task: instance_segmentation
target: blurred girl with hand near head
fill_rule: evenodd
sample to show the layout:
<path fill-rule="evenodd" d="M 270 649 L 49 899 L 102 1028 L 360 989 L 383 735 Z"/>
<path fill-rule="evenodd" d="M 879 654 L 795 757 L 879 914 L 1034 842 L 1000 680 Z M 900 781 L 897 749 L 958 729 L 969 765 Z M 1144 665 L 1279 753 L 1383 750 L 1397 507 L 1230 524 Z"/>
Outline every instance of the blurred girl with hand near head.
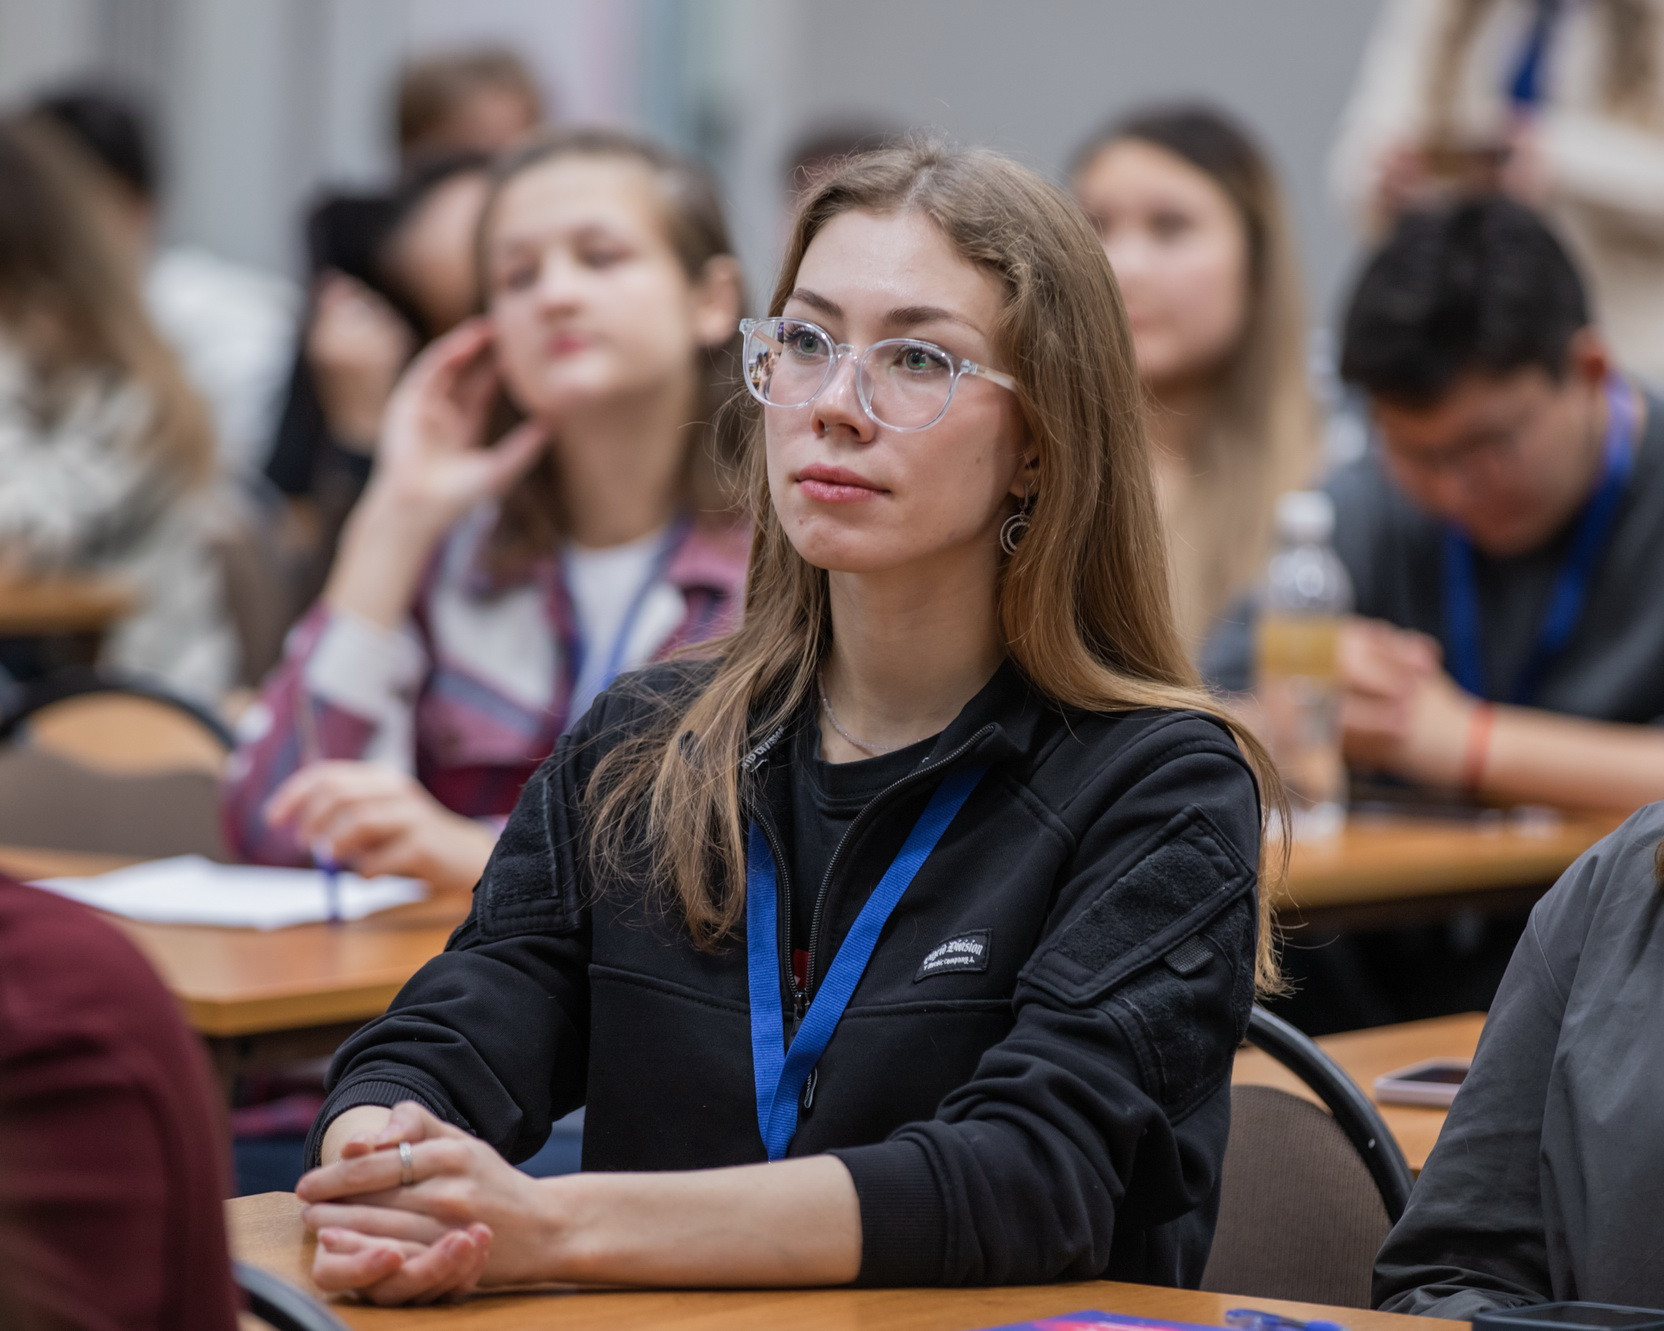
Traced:
<path fill-rule="evenodd" d="M 613 676 L 727 629 L 736 610 L 748 538 L 720 484 L 721 442 L 712 423 L 729 391 L 727 372 L 742 286 L 713 186 L 699 170 L 655 148 L 620 135 L 594 131 L 559 134 L 524 148 L 498 167 L 479 228 L 485 310 L 420 353 L 389 402 L 371 483 L 349 520 L 321 602 L 297 628 L 235 759 L 226 800 L 233 843 L 251 860 L 291 863 L 326 857 L 366 873 L 407 873 L 463 891 L 477 879 L 523 783 Z M 504 395 L 522 419 L 502 433 Z"/>
<path fill-rule="evenodd" d="M 744 323 L 747 386 L 761 404 L 745 472 L 756 528 L 744 620 L 709 660 L 671 662 L 626 678 L 603 696 L 527 786 L 458 932 L 381 1017 L 342 1046 L 308 1150 L 322 1166 L 301 1180 L 319 1284 L 383 1303 L 434 1300 L 487 1284 L 904 1285 L 1015 1283 L 1096 1277 L 1195 1285 L 1209 1251 L 1228 1126 L 1228 1073 L 1257 985 L 1273 973 L 1256 890 L 1261 813 L 1247 741 L 1196 686 L 1174 631 L 1127 329 L 1099 243 L 1064 193 L 998 155 L 914 144 L 855 157 L 816 179 L 802 200 L 768 318 Z M 514 1169 L 576 1105 L 586 1104 L 584 1173 L 535 1180 Z"/>
<path fill-rule="evenodd" d="M 1075 195 L 1098 230 L 1126 306 L 1141 380 L 1147 395 L 1152 448 L 1173 576 L 1176 615 L 1189 651 L 1198 655 L 1221 613 L 1259 578 L 1270 549 L 1276 497 L 1314 479 L 1320 441 L 1307 380 L 1303 300 L 1284 203 L 1267 161 L 1243 129 L 1209 108 L 1182 106 L 1134 114 L 1094 138 L 1078 154 L 1073 174 Z"/>

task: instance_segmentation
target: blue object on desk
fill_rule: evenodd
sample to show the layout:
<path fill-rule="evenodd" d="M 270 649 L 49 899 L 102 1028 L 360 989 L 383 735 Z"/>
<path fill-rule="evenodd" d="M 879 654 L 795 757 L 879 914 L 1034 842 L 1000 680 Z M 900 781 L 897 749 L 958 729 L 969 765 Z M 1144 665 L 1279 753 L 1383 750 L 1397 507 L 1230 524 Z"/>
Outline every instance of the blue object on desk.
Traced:
<path fill-rule="evenodd" d="M 1303 1321 L 1273 1311 L 1241 1308 L 1228 1310 L 1225 1316 L 1225 1326 L 1241 1331 L 1348 1331 L 1343 1324 L 1328 1320 L 1317 1320 Z"/>

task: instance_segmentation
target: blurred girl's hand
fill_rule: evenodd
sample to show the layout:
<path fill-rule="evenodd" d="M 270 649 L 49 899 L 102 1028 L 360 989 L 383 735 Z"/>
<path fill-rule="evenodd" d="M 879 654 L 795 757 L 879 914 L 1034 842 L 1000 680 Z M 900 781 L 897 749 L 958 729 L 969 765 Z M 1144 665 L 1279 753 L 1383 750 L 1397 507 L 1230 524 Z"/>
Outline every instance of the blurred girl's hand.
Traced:
<path fill-rule="evenodd" d="M 501 495 L 532 465 L 547 444 L 542 429 L 528 420 L 487 447 L 488 416 L 498 384 L 488 321 L 478 318 L 469 320 L 425 349 L 411 364 L 388 403 L 369 500 L 386 496 L 403 518 L 443 531 L 481 500 Z"/>
<path fill-rule="evenodd" d="M 469 892 L 478 880 L 495 844 L 496 834 L 480 823 L 447 810 L 411 776 L 384 764 L 354 761 L 324 761 L 303 767 L 280 786 L 265 807 L 268 824 L 292 827 L 301 843 L 326 848 L 338 864 L 367 876 L 396 874 L 422 879 L 441 892 Z"/>

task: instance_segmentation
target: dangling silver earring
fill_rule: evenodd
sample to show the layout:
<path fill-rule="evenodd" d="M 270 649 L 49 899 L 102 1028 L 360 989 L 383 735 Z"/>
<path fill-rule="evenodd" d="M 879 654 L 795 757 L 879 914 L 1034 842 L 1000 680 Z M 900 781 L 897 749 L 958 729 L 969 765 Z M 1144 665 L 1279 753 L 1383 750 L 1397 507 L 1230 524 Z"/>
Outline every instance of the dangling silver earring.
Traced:
<path fill-rule="evenodd" d="M 1033 496 L 1024 500 L 1023 506 L 1009 516 L 1002 524 L 999 537 L 1000 545 L 1005 554 L 1010 556 L 1015 554 L 1018 546 L 1028 531 L 1031 521 L 1030 516 L 1033 506 Z"/>

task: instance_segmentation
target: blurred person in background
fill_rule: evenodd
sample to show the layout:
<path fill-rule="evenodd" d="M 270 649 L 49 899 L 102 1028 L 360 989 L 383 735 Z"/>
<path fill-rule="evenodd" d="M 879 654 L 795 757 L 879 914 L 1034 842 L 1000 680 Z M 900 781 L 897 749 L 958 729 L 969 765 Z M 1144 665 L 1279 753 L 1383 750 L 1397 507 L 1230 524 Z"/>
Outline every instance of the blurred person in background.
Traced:
<path fill-rule="evenodd" d="M 486 47 L 433 53 L 406 64 L 395 86 L 391 116 L 399 163 L 399 182 L 391 189 L 329 195 L 314 207 L 305 225 L 308 266 L 315 296 L 294 352 L 293 368 L 268 469 L 271 481 L 300 506 L 304 541 L 324 567 L 333 552 L 334 526 L 329 517 L 355 498 L 368 474 L 371 440 L 356 412 L 344 422 L 331 417 L 341 403 L 325 401 L 317 379 L 359 366 L 366 386 L 380 372 L 385 402 L 387 366 L 401 367 L 415 346 L 447 328 L 414 314 L 390 278 L 384 249 L 391 229 L 408 216 L 416 193 L 447 175 L 446 163 L 488 158 L 526 137 L 544 118 L 543 100 L 534 77 L 519 56 L 504 48 Z M 387 309 L 365 299 L 367 291 L 406 315 L 417 340 L 399 332 Z M 343 293 L 350 290 L 358 297 L 353 310 Z M 360 285 L 344 289 L 342 277 Z M 315 501 L 325 513 L 310 512 Z"/>
<path fill-rule="evenodd" d="M 300 291 L 287 279 L 227 260 L 197 246 L 158 245 L 160 179 L 153 136 L 139 105 L 120 91 L 95 84 L 70 86 L 37 99 L 30 113 L 55 125 L 90 156 L 109 195 L 112 214 L 137 272 L 142 274 L 144 296 L 151 318 L 178 355 L 189 380 L 213 412 L 218 455 L 224 471 L 237 477 L 259 476 L 271 448 L 301 305 Z"/>
<path fill-rule="evenodd" d="M 1168 546 L 1176 617 L 1193 657 L 1199 654 L 1224 613 L 1260 576 L 1270 551 L 1276 497 L 1311 480 L 1321 446 L 1316 409 L 1307 379 L 1303 299 L 1292 235 L 1280 189 L 1263 153 L 1239 124 L 1208 106 L 1180 105 L 1138 111 L 1092 138 L 1077 155 L 1072 174 L 1075 194 L 1101 238 L 1124 300 L 1149 411 L 1149 429 Z"/>
<path fill-rule="evenodd" d="M 1364 269 L 1344 320 L 1342 376 L 1368 396 L 1381 447 L 1337 472 L 1327 483 L 1337 511 L 1335 548 L 1352 577 L 1360 621 L 1342 637 L 1343 726 L 1349 759 L 1424 786 L 1462 788 L 1489 802 L 1627 810 L 1664 796 L 1664 600 L 1657 593 L 1664 567 L 1664 403 L 1627 378 L 1595 322 L 1571 259 L 1541 219 L 1512 200 L 1494 196 L 1407 214 Z"/>
<path fill-rule="evenodd" d="M 236 640 L 226 614 L 219 573 L 205 541 L 204 495 L 216 472 L 211 425 L 170 349 L 153 327 L 83 154 L 47 124 L 0 122 L 0 567 L 27 572 L 116 574 L 135 586 L 140 606 L 108 634 L 101 665 L 158 681 L 186 696 L 212 705 L 231 684 L 237 664 Z"/>
<path fill-rule="evenodd" d="M 228 1189 L 224 1132 L 215 1086 L 201 1043 L 182 1021 L 177 1002 L 130 942 L 89 908 L 0 876 L 0 1326 L 9 1331 L 235 1331 L 238 1317 L 222 1208 Z"/>
<path fill-rule="evenodd" d="M 452 890 L 472 887 L 523 784 L 614 675 L 727 630 L 737 614 L 749 539 L 733 513 L 720 468 L 735 446 L 716 414 L 732 390 L 733 331 L 744 300 L 715 186 L 699 168 L 625 135 L 592 131 L 551 136 L 510 156 L 497 170 L 481 224 L 479 249 L 487 309 L 418 355 L 385 413 L 374 477 L 349 522 L 321 602 L 300 625 L 233 762 L 226 800 L 231 843 L 252 860 L 295 864 L 322 853 L 368 873 L 406 872 Z M 489 444 L 498 384 L 525 420 Z"/>
<path fill-rule="evenodd" d="M 1381 13 L 1332 156 L 1332 174 L 1338 194 L 1371 231 L 1380 234 L 1401 210 L 1458 192 L 1500 190 L 1546 213 L 1562 233 L 1587 278 L 1600 324 L 1625 368 L 1664 386 L 1664 3 L 1646 0 L 1388 0 Z"/>
<path fill-rule="evenodd" d="M 397 380 L 418 349 L 479 310 L 473 240 L 487 190 L 489 158 L 465 151 L 431 158 L 414 169 L 390 201 L 385 224 L 370 256 L 372 283 L 333 268 L 319 275 L 314 288 L 314 304 L 303 352 L 312 392 L 303 401 L 315 417 L 309 437 L 331 441 L 313 467 L 303 561 L 296 590 L 299 606 L 314 600 L 328 571 L 343 523 L 366 483 L 387 404 Z M 281 452 L 272 459 L 276 469 L 290 461 Z M 304 436 L 290 433 L 281 448 Z"/>

